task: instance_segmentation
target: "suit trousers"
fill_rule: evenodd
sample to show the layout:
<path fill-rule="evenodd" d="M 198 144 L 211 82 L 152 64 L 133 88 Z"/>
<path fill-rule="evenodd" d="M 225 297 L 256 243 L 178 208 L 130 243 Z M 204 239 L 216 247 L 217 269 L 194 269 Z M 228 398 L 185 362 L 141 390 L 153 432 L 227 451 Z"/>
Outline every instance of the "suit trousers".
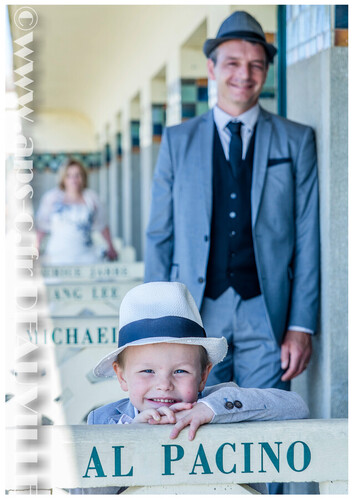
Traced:
<path fill-rule="evenodd" d="M 224 382 L 234 381 L 241 387 L 264 388 L 277 388 L 290 391 L 290 382 L 281 381 L 282 372 L 281 365 L 281 350 L 273 334 L 268 319 L 262 294 L 247 300 L 242 300 L 241 296 L 230 286 L 220 297 L 215 300 L 204 297 L 201 309 L 201 315 L 207 336 L 214 337 L 226 337 L 228 344 L 228 352 L 226 358 L 212 369 L 207 381 L 207 385 L 212 385 Z"/>

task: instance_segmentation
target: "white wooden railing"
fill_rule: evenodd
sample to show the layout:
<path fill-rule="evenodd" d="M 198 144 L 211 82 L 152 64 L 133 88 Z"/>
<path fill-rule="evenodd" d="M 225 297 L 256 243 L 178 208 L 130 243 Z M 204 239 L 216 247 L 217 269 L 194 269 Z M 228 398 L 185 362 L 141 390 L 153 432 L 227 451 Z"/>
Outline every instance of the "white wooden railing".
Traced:
<path fill-rule="evenodd" d="M 79 316 L 87 312 L 99 316 L 118 315 L 120 304 L 126 293 L 132 288 L 143 282 L 144 268 L 143 262 L 124 263 L 120 262 L 107 262 L 93 265 L 73 266 L 43 266 L 41 270 L 45 287 L 48 307 L 48 315 L 55 317 L 64 316 L 68 317 Z"/>
<path fill-rule="evenodd" d="M 199 429 L 194 440 L 188 441 L 186 428 L 175 441 L 168 438 L 172 426 L 125 425 L 65 426 L 47 426 L 41 428 L 41 442 L 47 443 L 46 456 L 50 466 L 47 480 L 42 479 L 42 484 L 47 484 L 47 493 L 57 493 L 68 488 L 90 488 L 112 486 L 128 486 L 123 494 L 190 493 L 200 494 L 233 493 L 258 493 L 244 485 L 248 483 L 289 482 L 318 482 L 321 494 L 348 494 L 347 437 L 347 419 L 330 420 L 306 420 L 205 425 Z M 10 462 L 8 466 L 6 487 L 9 492 L 15 491 L 23 482 Z M 12 428 L 7 431 L 9 452 L 13 457 L 16 444 L 16 430 Z"/>
<path fill-rule="evenodd" d="M 98 263 L 93 265 L 51 266 L 43 266 L 41 270 L 42 275 L 46 283 L 78 282 L 93 281 L 123 281 L 133 279 L 143 279 L 144 267 L 143 262 L 134 262 L 128 263 L 119 261 L 117 262 Z"/>
<path fill-rule="evenodd" d="M 50 315 L 55 317 L 66 316 L 77 316 L 88 311 L 92 314 L 99 316 L 110 315 L 118 315 L 120 305 L 123 298 L 130 289 L 142 283 L 144 281 L 135 279 L 124 282 L 112 283 L 90 282 L 71 284 L 46 284 L 46 292 L 49 311 Z"/>

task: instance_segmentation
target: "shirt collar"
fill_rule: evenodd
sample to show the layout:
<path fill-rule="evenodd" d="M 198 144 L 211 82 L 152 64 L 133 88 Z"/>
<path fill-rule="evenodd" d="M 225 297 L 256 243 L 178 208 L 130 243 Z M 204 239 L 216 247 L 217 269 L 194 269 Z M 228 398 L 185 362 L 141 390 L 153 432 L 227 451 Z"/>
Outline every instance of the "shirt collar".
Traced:
<path fill-rule="evenodd" d="M 241 121 L 249 131 L 253 130 L 258 119 L 260 111 L 260 107 L 257 102 L 253 107 L 241 114 L 236 117 L 229 114 L 216 105 L 214 106 L 213 110 L 213 114 L 214 120 L 216 125 L 219 130 L 225 130 L 227 125 L 229 121 L 236 119 L 236 121 Z"/>

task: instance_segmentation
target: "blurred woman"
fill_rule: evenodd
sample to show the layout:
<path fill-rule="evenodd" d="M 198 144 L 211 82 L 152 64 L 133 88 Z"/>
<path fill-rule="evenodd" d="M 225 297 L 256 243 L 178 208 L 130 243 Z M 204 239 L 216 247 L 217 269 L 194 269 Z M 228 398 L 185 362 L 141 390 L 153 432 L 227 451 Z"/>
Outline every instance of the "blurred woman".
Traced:
<path fill-rule="evenodd" d="M 87 172 L 81 163 L 72 159 L 62 169 L 59 180 L 59 187 L 52 189 L 45 194 L 41 200 L 36 219 L 37 233 L 37 245 L 39 249 L 43 238 L 48 233 L 48 239 L 43 260 L 44 264 L 59 265 L 82 264 L 94 263 L 99 259 L 98 250 L 94 247 L 91 234 L 93 230 L 100 231 L 108 245 L 106 256 L 111 260 L 117 259 L 117 253 L 112 243 L 104 209 L 96 193 L 92 190 L 87 188 Z"/>

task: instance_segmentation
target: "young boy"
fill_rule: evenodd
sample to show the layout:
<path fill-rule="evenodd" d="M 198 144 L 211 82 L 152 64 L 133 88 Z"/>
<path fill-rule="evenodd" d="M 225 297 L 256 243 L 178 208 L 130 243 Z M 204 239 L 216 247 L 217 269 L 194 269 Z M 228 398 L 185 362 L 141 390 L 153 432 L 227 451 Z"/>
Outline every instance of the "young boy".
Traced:
<path fill-rule="evenodd" d="M 128 398 L 102 406 L 88 414 L 88 424 L 116 424 L 147 423 L 152 425 L 173 424 L 170 439 L 176 438 L 182 429 L 189 426 L 188 438 L 192 441 L 199 426 L 208 423 L 223 423 L 256 420 L 277 420 L 307 418 L 309 413 L 306 405 L 297 393 L 273 389 L 240 388 L 234 383 L 227 383 L 205 388 L 206 381 L 211 368 L 225 357 L 227 350 L 226 338 L 207 338 L 197 306 L 184 284 L 175 282 L 151 282 L 133 288 L 125 296 L 120 307 L 118 348 L 101 360 L 93 371 L 97 376 L 106 377 L 117 375 L 121 388 L 129 394 Z"/>
<path fill-rule="evenodd" d="M 116 374 L 122 389 L 129 393 L 129 398 L 105 405 L 91 412 L 88 417 L 88 424 L 132 423 L 166 424 L 175 422 L 170 438 L 176 438 L 182 428 L 190 425 L 189 439 L 193 439 L 198 427 L 205 423 L 221 423 L 254 420 L 277 420 L 307 418 L 309 413 L 306 405 L 297 393 L 272 389 L 239 388 L 235 383 L 227 383 L 205 388 L 206 381 L 211 368 L 225 357 L 227 350 L 226 338 L 206 337 L 201 318 L 195 302 L 184 284 L 176 282 L 151 282 L 135 287 L 126 294 L 120 306 L 118 348 L 101 360 L 93 371 L 98 377 L 110 377 Z"/>

